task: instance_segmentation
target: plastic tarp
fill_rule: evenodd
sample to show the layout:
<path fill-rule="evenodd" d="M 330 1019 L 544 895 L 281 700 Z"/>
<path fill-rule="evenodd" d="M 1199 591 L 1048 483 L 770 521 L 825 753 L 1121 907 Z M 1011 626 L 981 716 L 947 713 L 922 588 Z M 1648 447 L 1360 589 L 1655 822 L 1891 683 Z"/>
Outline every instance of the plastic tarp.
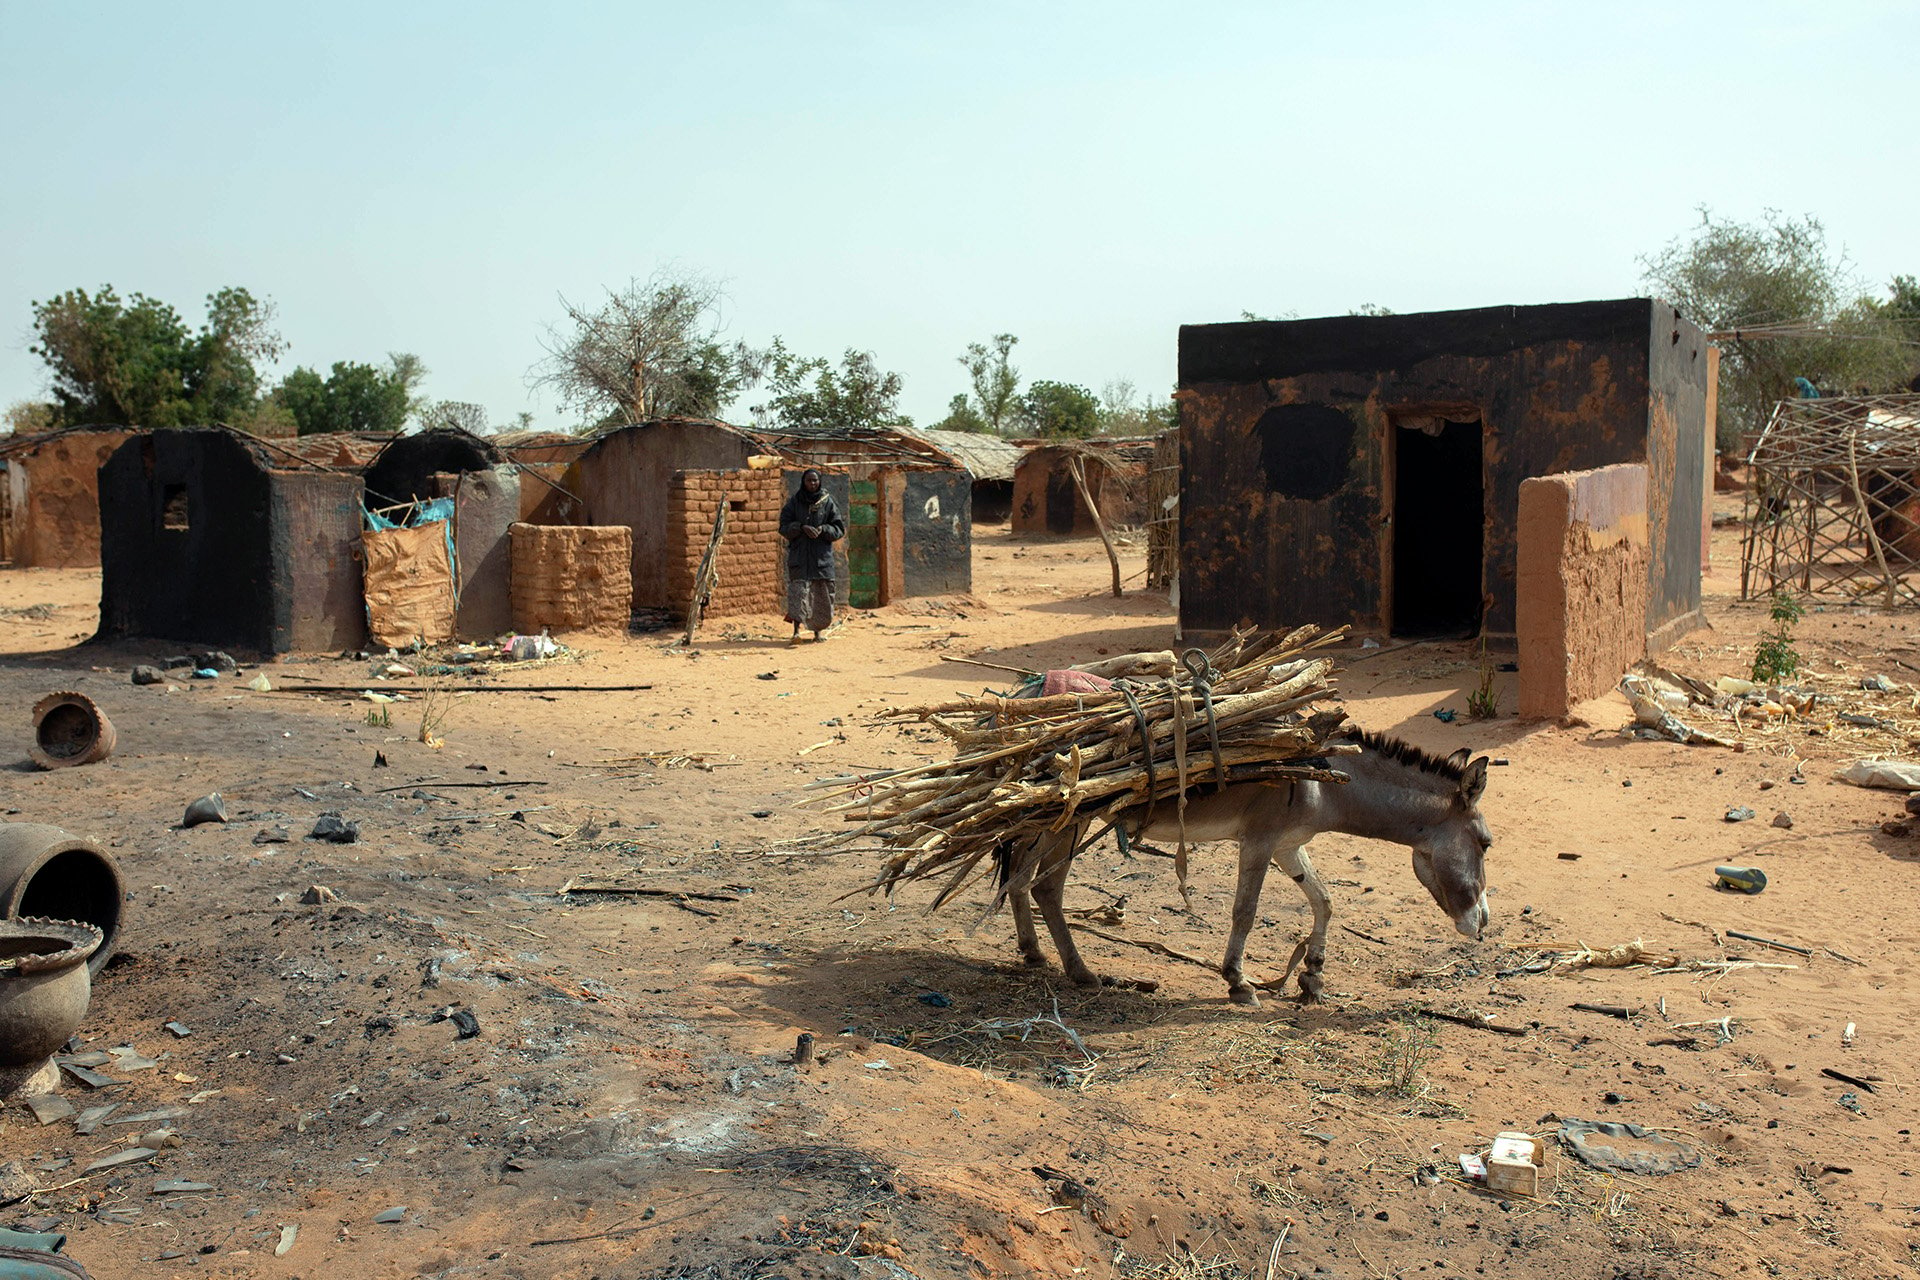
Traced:
<path fill-rule="evenodd" d="M 448 642 L 454 638 L 457 599 L 446 521 L 433 521 L 417 527 L 376 529 L 363 532 L 366 606 L 370 633 L 376 645 L 398 649 Z"/>

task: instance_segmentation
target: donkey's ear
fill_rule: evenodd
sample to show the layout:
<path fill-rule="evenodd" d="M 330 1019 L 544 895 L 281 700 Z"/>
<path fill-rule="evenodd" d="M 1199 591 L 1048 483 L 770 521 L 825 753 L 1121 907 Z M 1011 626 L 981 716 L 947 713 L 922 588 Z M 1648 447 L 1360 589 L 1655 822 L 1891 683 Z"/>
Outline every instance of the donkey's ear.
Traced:
<path fill-rule="evenodd" d="M 1476 803 L 1485 790 L 1489 763 L 1489 759 L 1483 756 L 1473 760 L 1464 770 L 1459 786 L 1459 795 L 1469 805 Z"/>
<path fill-rule="evenodd" d="M 1461 748 L 1450 754 L 1446 761 L 1447 766 L 1454 770 L 1463 770 L 1467 765 L 1470 753 L 1467 748 Z"/>

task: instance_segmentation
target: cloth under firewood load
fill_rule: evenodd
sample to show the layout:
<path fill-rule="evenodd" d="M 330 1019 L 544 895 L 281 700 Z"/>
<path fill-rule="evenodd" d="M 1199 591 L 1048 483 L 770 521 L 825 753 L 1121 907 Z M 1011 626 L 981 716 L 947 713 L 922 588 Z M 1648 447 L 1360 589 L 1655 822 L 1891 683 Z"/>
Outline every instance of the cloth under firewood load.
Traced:
<path fill-rule="evenodd" d="M 876 838 L 887 854 L 872 887 L 893 890 L 900 882 L 944 877 L 934 908 L 992 869 L 997 846 L 1086 823 L 1088 843 L 1114 826 L 1134 830 L 1152 817 L 1183 814 L 1188 796 L 1207 793 L 1222 782 L 1345 781 L 1333 759 L 1359 748 L 1329 741 L 1346 719 L 1343 711 L 1312 706 L 1332 693 L 1332 661 L 1311 654 L 1343 637 L 1308 625 L 1287 634 L 1240 632 L 1211 654 L 1198 649 L 1126 655 L 1055 672 L 1036 673 L 1021 692 L 882 711 L 881 722 L 925 722 L 951 739 L 950 757 L 907 769 L 812 784 L 826 793 L 811 801 L 855 824 L 841 843 Z M 1184 835 L 1178 869 L 1184 882 Z"/>

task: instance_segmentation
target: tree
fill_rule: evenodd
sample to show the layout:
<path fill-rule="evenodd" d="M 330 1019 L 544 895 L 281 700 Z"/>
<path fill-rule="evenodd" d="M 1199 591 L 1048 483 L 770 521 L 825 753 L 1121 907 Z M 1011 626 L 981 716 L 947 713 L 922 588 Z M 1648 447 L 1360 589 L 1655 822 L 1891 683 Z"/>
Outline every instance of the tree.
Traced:
<path fill-rule="evenodd" d="M 5 430 L 15 435 L 39 434 L 54 428 L 56 407 L 49 402 L 20 400 L 9 405 L 4 412 Z"/>
<path fill-rule="evenodd" d="M 741 342 L 723 343 L 718 312 L 724 297 L 718 286 L 702 277 L 663 270 L 644 282 L 636 279 L 619 291 L 607 290 L 606 302 L 595 311 L 559 298 L 567 319 L 561 327 L 550 327 L 542 344 L 548 355 L 530 371 L 531 384 L 553 389 L 564 407 L 577 411 L 585 420 L 628 424 L 666 416 L 715 416 L 759 376 L 765 358 Z"/>
<path fill-rule="evenodd" d="M 248 416 L 259 392 L 258 363 L 273 361 L 285 348 L 273 327 L 274 307 L 240 288 L 224 288 L 207 298 L 207 319 L 197 332 L 190 329 L 171 306 L 136 292 L 123 301 L 110 285 L 93 294 L 77 289 L 33 305 L 34 342 L 29 349 L 49 366 L 57 426 L 105 424 L 158 428 L 231 422 Z"/>
<path fill-rule="evenodd" d="M 422 430 L 460 430 L 476 435 L 486 434 L 488 429 L 487 415 L 483 406 L 474 403 L 442 400 L 424 406 L 418 413 L 418 420 Z"/>
<path fill-rule="evenodd" d="M 770 398 L 754 412 L 768 427 L 840 430 L 911 425 L 910 420 L 898 411 L 897 403 L 903 384 L 900 374 L 880 371 L 872 353 L 848 348 L 837 371 L 826 359 L 802 357 L 790 352 L 777 336 L 765 356 Z"/>
<path fill-rule="evenodd" d="M 1111 380 L 1103 386 L 1098 405 L 1098 433 L 1105 435 L 1141 436 L 1157 434 L 1175 425 L 1175 406 L 1170 398 L 1158 401 L 1140 396 L 1132 382 L 1123 378 Z"/>
<path fill-rule="evenodd" d="M 391 352 L 386 369 L 355 362 L 335 362 L 327 379 L 307 367 L 298 367 L 282 381 L 274 396 L 290 412 L 301 436 L 325 432 L 398 432 L 416 407 L 413 390 L 426 371 L 416 355 Z"/>
<path fill-rule="evenodd" d="M 1019 417 L 1024 428 L 1043 437 L 1082 438 L 1096 434 L 1100 426 L 1099 403 L 1092 393 L 1076 385 L 1043 380 L 1034 382 L 1020 402 Z"/>
<path fill-rule="evenodd" d="M 1677 238 L 1655 255 L 1639 259 L 1645 283 L 1713 334 L 1721 349 L 1717 443 L 1730 450 L 1764 427 L 1777 400 L 1792 397 L 1795 377 L 1805 377 L 1820 387 L 1845 391 L 1889 389 L 1903 382 L 1911 367 L 1911 355 L 1880 303 L 1865 295 L 1844 256 L 1829 251 L 1823 225 L 1811 215 L 1791 220 L 1769 209 L 1756 224 L 1717 219 L 1703 206 L 1700 225 L 1690 237 Z"/>
<path fill-rule="evenodd" d="M 1019 339 L 1010 333 L 1001 333 L 991 338 L 991 345 L 972 342 L 958 360 L 967 371 L 972 387 L 972 408 L 987 430 L 1000 434 L 1008 424 L 1016 406 L 1019 383 L 1019 370 L 1010 364 L 1010 351 Z M 957 399 L 949 409 L 959 406 Z"/>
<path fill-rule="evenodd" d="M 948 416 L 934 425 L 933 429 L 975 433 L 982 433 L 988 430 L 987 424 L 966 393 L 958 393 L 950 399 Z"/>

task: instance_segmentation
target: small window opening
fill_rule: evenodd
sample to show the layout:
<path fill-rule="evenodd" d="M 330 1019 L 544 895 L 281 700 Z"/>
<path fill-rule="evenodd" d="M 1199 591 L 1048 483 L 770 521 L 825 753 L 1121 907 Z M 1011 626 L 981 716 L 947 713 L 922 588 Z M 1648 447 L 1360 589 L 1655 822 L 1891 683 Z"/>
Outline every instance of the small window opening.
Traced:
<path fill-rule="evenodd" d="M 728 499 L 728 510 L 733 513 L 742 513 L 746 511 L 748 502 L 744 499 Z"/>
<path fill-rule="evenodd" d="M 166 485 L 164 491 L 163 516 L 163 527 L 168 530 L 188 531 L 189 527 L 189 505 L 187 488 L 183 485 Z"/>

